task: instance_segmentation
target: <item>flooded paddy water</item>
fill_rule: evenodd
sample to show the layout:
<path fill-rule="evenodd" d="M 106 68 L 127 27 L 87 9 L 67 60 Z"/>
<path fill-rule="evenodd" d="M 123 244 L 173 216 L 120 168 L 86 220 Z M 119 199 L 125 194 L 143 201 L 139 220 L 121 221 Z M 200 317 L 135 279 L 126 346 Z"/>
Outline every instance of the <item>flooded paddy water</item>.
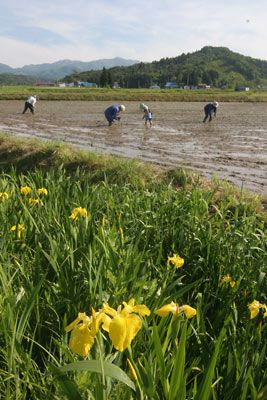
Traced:
<path fill-rule="evenodd" d="M 203 123 L 203 108 L 206 103 L 186 102 L 148 102 L 153 114 L 153 127 L 145 127 L 139 107 L 139 102 L 124 102 L 127 111 L 121 115 L 121 122 L 108 128 L 103 112 L 112 102 L 52 101 L 37 101 L 35 116 L 28 113 L 21 115 L 25 102 L 17 101 L 0 101 L 0 130 L 19 137 L 33 137 L 49 140 L 59 140 L 78 147 L 128 157 L 132 157 L 166 166 L 181 167 L 199 172 L 204 176 L 209 177 L 214 175 L 232 182 L 239 186 L 261 193 L 267 192 L 267 103 L 220 103 L 216 118 L 210 123 Z"/>

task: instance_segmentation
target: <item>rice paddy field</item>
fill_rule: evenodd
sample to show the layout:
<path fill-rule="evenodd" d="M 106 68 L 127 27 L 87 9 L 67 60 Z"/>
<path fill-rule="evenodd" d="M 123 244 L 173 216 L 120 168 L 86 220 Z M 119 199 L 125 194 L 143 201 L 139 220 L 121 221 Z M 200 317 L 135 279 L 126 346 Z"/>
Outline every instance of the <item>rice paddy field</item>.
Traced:
<path fill-rule="evenodd" d="M 267 370 L 266 355 L 267 311 L 266 288 L 267 234 L 266 216 L 259 196 L 247 195 L 236 189 L 225 189 L 219 181 L 205 186 L 195 177 L 189 177 L 181 169 L 159 174 L 149 167 L 131 160 L 117 161 L 106 156 L 93 157 L 85 162 L 72 153 L 67 164 L 58 159 L 58 147 L 42 148 L 29 167 L 29 156 L 21 143 L 5 147 L 1 138 L 0 162 L 0 399 L 123 399 L 246 400 L 267 399 Z M 7 158 L 16 152 L 19 162 L 15 164 Z M 46 167 L 37 166 L 42 159 L 42 165 L 47 160 Z"/>
<path fill-rule="evenodd" d="M 151 128 L 144 125 L 143 115 L 139 108 L 139 103 L 135 101 L 125 102 L 126 110 L 121 117 L 121 122 L 109 128 L 103 112 L 111 103 L 106 101 L 38 101 L 34 116 L 29 111 L 23 115 L 24 102 L 13 100 L 7 101 L 3 99 L 0 103 L 0 129 L 15 137 L 39 138 L 45 141 L 57 140 L 79 148 L 138 159 L 173 168 L 177 166 L 197 171 L 207 177 L 215 176 L 232 182 L 238 186 L 260 193 L 267 193 L 267 113 L 266 103 L 232 102 L 220 103 L 217 115 L 210 123 L 203 124 L 203 110 L 205 103 L 195 102 L 161 101 L 148 103 L 153 113 L 153 124 Z"/>

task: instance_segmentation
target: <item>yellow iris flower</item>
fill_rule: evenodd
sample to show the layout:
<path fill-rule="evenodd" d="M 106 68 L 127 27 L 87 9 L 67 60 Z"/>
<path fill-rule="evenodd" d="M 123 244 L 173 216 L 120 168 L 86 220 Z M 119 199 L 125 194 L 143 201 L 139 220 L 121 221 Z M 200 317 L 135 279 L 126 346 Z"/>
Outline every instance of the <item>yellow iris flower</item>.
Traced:
<path fill-rule="evenodd" d="M 114 347 L 121 352 L 128 348 L 135 337 L 141 328 L 142 322 L 139 316 L 135 315 L 135 313 L 139 314 L 143 316 L 150 315 L 150 311 L 147 306 L 143 305 L 135 305 L 135 300 L 131 299 L 128 303 L 123 302 L 123 309 L 120 305 L 117 310 L 111 308 L 108 304 L 104 304 L 103 309 L 100 311 L 106 314 L 103 320 L 103 329 L 110 333 L 109 335 Z"/>
<path fill-rule="evenodd" d="M 31 192 L 31 188 L 28 186 L 22 186 L 20 189 L 21 195 L 22 193 L 25 197 L 26 196 Z"/>
<path fill-rule="evenodd" d="M 23 229 L 24 229 L 22 224 L 17 224 L 19 225 L 14 225 L 10 228 L 10 232 L 16 232 L 17 230 L 17 236 L 19 240 L 21 237 L 21 233 Z"/>
<path fill-rule="evenodd" d="M 79 313 L 77 318 L 70 324 L 65 328 L 66 333 L 71 331 L 71 338 L 70 336 L 69 346 L 71 350 L 81 356 L 86 357 L 91 348 L 93 344 L 101 322 L 102 317 L 101 313 L 96 314 L 94 310 L 92 310 L 92 316 L 90 317 L 87 316 L 86 313 Z"/>
<path fill-rule="evenodd" d="M 267 317 L 267 306 L 266 304 L 262 304 L 257 300 L 253 300 L 253 302 L 249 305 L 250 315 L 250 319 L 252 319 L 256 317 L 259 313 L 261 308 L 262 309 L 264 310 L 263 318 Z"/>
<path fill-rule="evenodd" d="M 42 201 L 39 199 L 37 199 L 29 198 L 28 203 L 29 201 L 29 205 L 33 205 L 40 204 L 40 206 L 43 206 L 44 205 Z"/>
<path fill-rule="evenodd" d="M 9 197 L 8 193 L 6 192 L 0 192 L 0 202 L 2 202 L 6 201 Z"/>
<path fill-rule="evenodd" d="M 232 288 L 234 287 L 236 283 L 231 277 L 229 274 L 226 275 L 221 278 L 220 285 L 218 286 L 222 286 L 225 283 L 229 283 L 229 284 Z"/>
<path fill-rule="evenodd" d="M 42 194 L 46 196 L 48 195 L 48 192 L 46 188 L 38 188 L 37 190 L 37 194 L 39 195 L 43 195 Z"/>
<path fill-rule="evenodd" d="M 77 207 L 72 210 L 72 213 L 69 218 L 75 221 L 80 216 L 84 218 L 88 217 L 87 216 L 87 211 L 86 209 L 81 207 Z"/>
<path fill-rule="evenodd" d="M 167 266 L 169 266 L 171 262 L 176 268 L 181 268 L 184 264 L 184 259 L 179 256 L 180 255 L 175 254 L 171 257 L 168 257 L 167 264 Z"/>
<path fill-rule="evenodd" d="M 123 302 L 123 307 L 119 306 L 117 310 L 114 309 L 107 304 L 104 304 L 103 308 L 97 313 L 92 309 L 92 316 L 88 317 L 85 313 L 79 313 L 77 318 L 69 325 L 65 328 L 66 332 L 71 332 L 69 346 L 72 351 L 84 357 L 88 354 L 94 342 L 97 333 L 101 325 L 104 330 L 108 332 L 114 347 L 121 352 L 128 347 L 141 328 L 142 324 L 141 318 L 134 313 L 136 313 L 144 316 L 146 315 L 150 315 L 150 310 L 144 305 L 135 305 L 135 300 L 131 299 L 129 303 Z"/>
<path fill-rule="evenodd" d="M 188 305 L 182 305 L 180 308 L 179 305 L 177 303 L 171 302 L 171 303 L 164 306 L 157 310 L 156 309 L 156 314 L 162 317 L 166 317 L 171 313 L 175 315 L 180 315 L 178 314 L 184 313 L 186 317 L 186 318 L 190 319 L 196 315 L 197 313 L 196 309 L 195 309 Z"/>

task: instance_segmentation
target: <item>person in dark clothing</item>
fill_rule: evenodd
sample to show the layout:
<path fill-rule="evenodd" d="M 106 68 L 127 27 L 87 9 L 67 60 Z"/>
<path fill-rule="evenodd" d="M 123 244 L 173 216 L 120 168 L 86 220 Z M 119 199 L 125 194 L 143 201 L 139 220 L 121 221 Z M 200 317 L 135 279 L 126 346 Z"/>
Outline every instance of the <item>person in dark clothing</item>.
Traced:
<path fill-rule="evenodd" d="M 203 120 L 203 122 L 204 124 L 209 117 L 209 123 L 212 119 L 212 117 L 213 113 L 215 118 L 216 116 L 217 109 L 219 105 L 219 103 L 218 102 L 214 102 L 212 103 L 208 103 L 204 108 L 204 110 L 205 116 Z"/>
<path fill-rule="evenodd" d="M 118 115 L 121 111 L 125 111 L 125 106 L 123 105 L 117 106 L 119 105 L 110 105 L 104 112 L 105 116 L 109 124 L 110 127 L 116 120 L 120 121 L 120 116 Z"/>

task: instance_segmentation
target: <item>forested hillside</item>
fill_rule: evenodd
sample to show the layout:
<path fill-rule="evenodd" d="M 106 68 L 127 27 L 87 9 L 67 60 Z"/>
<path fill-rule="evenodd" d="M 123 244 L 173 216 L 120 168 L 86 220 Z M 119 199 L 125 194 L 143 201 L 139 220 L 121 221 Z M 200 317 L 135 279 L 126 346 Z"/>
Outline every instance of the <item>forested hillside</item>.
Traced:
<path fill-rule="evenodd" d="M 22 75 L 16 75 L 9 73 L 1 73 L 0 76 L 0 85 L 31 85 L 35 83 L 36 81 L 36 79 L 34 77 Z"/>
<path fill-rule="evenodd" d="M 81 73 L 69 75 L 64 78 L 64 82 L 82 81 L 94 82 L 101 86 L 109 85 L 112 82 L 118 82 L 121 87 L 127 87 L 132 88 L 141 87 L 145 88 L 155 84 L 163 87 L 167 81 L 175 81 L 179 86 L 190 85 L 195 85 L 203 83 L 219 87 L 226 87 L 233 88 L 238 85 L 248 85 L 251 87 L 267 84 L 267 61 L 252 58 L 233 52 L 227 48 L 223 47 L 213 47 L 207 46 L 193 53 L 183 54 L 174 58 L 164 58 L 159 61 L 148 63 L 141 62 L 131 66 L 125 67 L 116 67 L 101 71 L 89 71 Z"/>

